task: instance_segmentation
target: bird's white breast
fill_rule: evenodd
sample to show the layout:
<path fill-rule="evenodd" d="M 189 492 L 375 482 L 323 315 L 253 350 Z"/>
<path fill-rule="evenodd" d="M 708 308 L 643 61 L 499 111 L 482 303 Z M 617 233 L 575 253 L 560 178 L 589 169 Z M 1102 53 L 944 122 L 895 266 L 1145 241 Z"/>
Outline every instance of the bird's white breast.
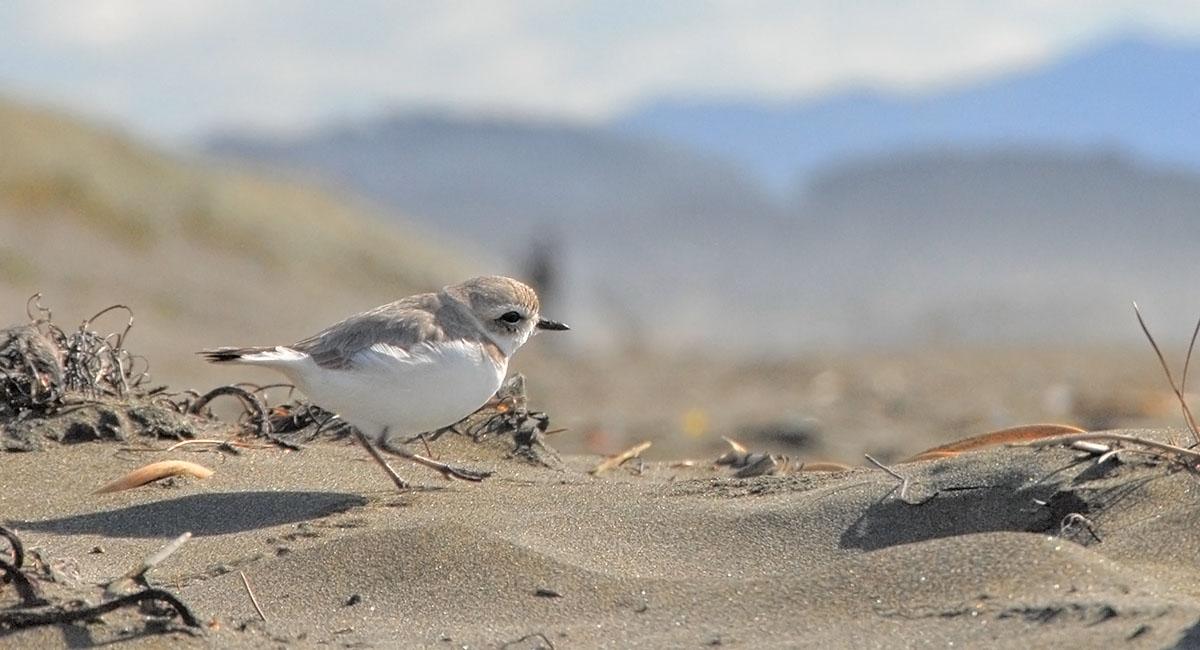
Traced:
<path fill-rule="evenodd" d="M 496 361 L 478 342 L 456 341 L 417 344 L 407 351 L 390 345 L 378 344 L 355 355 L 351 367 L 344 369 L 322 368 L 309 359 L 295 367 L 293 379 L 315 404 L 336 413 L 368 435 L 376 436 L 386 428 L 390 433 L 410 436 L 450 425 L 473 412 L 493 396 L 500 386 L 507 371 L 507 360 Z"/>

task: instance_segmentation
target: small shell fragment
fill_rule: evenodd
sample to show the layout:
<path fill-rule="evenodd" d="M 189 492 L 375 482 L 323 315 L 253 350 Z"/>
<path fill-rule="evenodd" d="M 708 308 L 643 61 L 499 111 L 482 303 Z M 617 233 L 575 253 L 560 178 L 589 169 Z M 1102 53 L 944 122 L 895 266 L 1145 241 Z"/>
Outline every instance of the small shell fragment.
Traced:
<path fill-rule="evenodd" d="M 167 477 L 185 475 L 201 479 L 209 478 L 215 472 L 207 468 L 192 462 L 177 460 L 169 460 L 152 463 L 138 468 L 116 480 L 96 490 L 95 494 L 110 493 L 138 487 Z"/>
<path fill-rule="evenodd" d="M 1075 449 L 1095 455 L 1104 455 L 1112 452 L 1112 448 L 1110 446 L 1098 443 L 1086 441 L 1079 441 L 1072 443 L 1071 447 Z"/>

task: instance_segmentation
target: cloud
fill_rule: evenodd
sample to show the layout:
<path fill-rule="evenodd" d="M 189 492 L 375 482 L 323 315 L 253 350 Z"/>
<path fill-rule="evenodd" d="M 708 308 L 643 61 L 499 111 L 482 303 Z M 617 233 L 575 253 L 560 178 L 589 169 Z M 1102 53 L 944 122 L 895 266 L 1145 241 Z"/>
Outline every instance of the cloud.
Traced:
<path fill-rule="evenodd" d="M 745 96 L 790 99 L 856 83 L 909 90 L 1034 63 L 1108 31 L 1135 28 L 1188 37 L 1200 36 L 1200 11 L 1193 0 L 1150 3 L 1109 0 L 959 0 L 765 1 L 755 2 L 669 0 L 653 4 L 632 1 L 390 2 L 381 0 L 335 3 L 306 0 L 244 3 L 231 0 L 94 0 L 84 3 L 50 3 L 20 0 L 0 5 L 0 86 L 75 107 L 86 107 L 152 135 L 176 139 L 229 123 L 285 129 L 340 115 L 356 115 L 397 106 L 446 105 L 471 110 L 526 112 L 600 120 L 644 100 L 663 95 Z"/>

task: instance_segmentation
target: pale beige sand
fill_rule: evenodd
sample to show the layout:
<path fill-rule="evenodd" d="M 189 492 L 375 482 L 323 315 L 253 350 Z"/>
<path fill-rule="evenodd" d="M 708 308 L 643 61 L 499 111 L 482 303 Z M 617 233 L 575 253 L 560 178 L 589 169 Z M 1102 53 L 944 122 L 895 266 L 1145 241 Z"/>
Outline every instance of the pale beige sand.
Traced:
<path fill-rule="evenodd" d="M 326 441 L 296 453 L 264 448 L 233 457 L 211 453 L 119 454 L 117 443 L 91 443 L 0 457 L 0 516 L 48 558 L 78 567 L 79 585 L 47 585 L 55 594 L 99 595 L 92 585 L 123 573 L 174 535 L 190 530 L 196 537 L 151 574 L 151 582 L 174 591 L 204 620 L 218 623 L 201 635 L 147 633 L 146 621 L 133 609 L 104 616 L 104 622 L 0 634 L 0 646 L 63 646 L 132 638 L 134 646 L 262 647 L 270 644 L 450 648 L 538 647 L 547 640 L 557 647 L 970 647 L 1166 647 L 1200 641 L 1200 482 L 1192 475 L 1133 462 L 1104 473 L 1090 461 L 1054 474 L 1076 456 L 1067 450 L 1002 449 L 896 468 L 916 481 L 910 499 L 933 497 L 918 506 L 898 500 L 895 480 L 879 470 L 737 480 L 706 465 L 688 470 L 650 462 L 639 475 L 630 465 L 598 478 L 586 474 L 596 457 L 568 457 L 562 472 L 504 460 L 496 449 L 449 439 L 435 444 L 438 455 L 497 470 L 495 477 L 481 484 L 451 483 L 398 462 L 395 467 L 424 488 L 400 495 L 357 446 Z M 97 496 L 90 491 L 137 465 L 170 457 L 200 462 L 216 470 L 213 478 Z M 1062 517 L 1085 510 L 1101 540 L 1057 536 Z M 237 571 L 244 571 L 269 620 L 259 623 Z"/>

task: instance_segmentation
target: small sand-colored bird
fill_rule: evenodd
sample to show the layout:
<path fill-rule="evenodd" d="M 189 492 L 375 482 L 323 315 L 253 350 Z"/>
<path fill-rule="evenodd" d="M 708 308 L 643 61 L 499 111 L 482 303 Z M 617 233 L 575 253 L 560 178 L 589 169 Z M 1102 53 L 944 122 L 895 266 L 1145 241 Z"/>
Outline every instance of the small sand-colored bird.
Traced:
<path fill-rule="evenodd" d="M 482 276 L 443 288 L 439 292 L 415 295 L 351 317 L 293 345 L 213 349 L 200 352 L 208 361 L 268 367 L 282 373 L 317 405 L 336 414 L 355 427 L 357 437 L 401 489 L 408 486 L 384 461 L 375 444 L 385 444 L 390 435 L 413 436 L 452 425 L 488 402 L 503 383 L 510 358 L 537 330 L 568 330 L 565 324 L 540 317 L 538 296 L 531 287 L 505 276 Z M 388 450 L 452 477 L 480 481 L 485 475 L 413 454 L 393 445 Z"/>

